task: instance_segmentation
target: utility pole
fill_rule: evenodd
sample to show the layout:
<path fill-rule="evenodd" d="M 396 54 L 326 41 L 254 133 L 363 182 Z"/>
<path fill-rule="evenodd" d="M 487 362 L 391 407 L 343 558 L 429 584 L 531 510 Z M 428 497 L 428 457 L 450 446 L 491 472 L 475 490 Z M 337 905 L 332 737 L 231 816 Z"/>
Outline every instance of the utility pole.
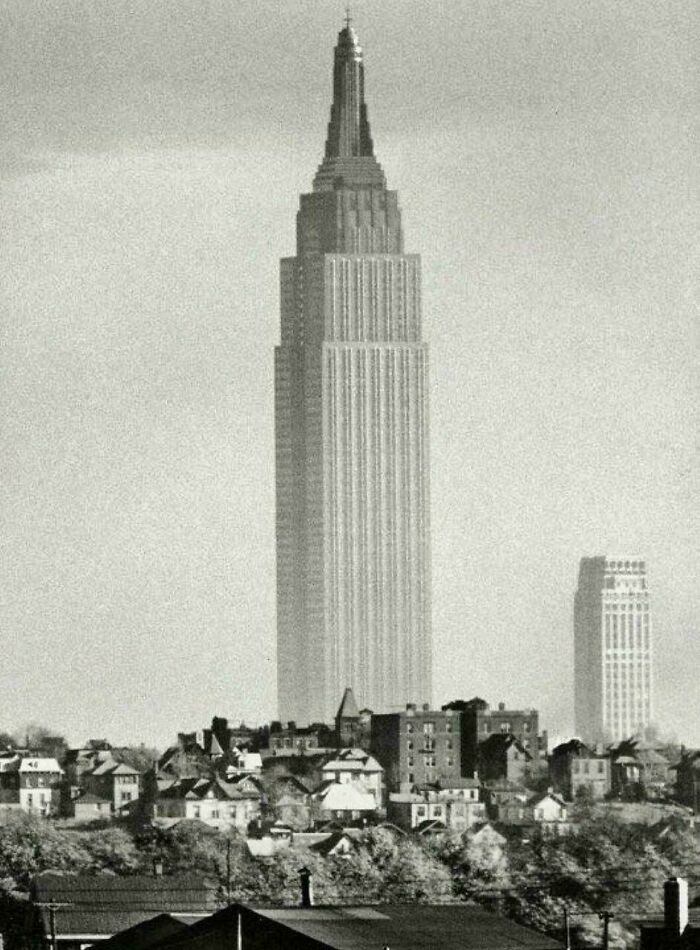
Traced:
<path fill-rule="evenodd" d="M 571 950 L 571 944 L 570 921 L 569 911 L 567 906 L 565 906 L 563 912 L 564 918 L 565 946 L 566 950 Z"/>
<path fill-rule="evenodd" d="M 56 919 L 56 911 L 59 909 L 72 906 L 72 902 L 47 901 L 49 902 L 37 902 L 35 906 L 48 909 L 49 915 L 49 926 L 50 934 L 49 938 L 51 950 L 57 950 Z"/>
<path fill-rule="evenodd" d="M 230 906 L 231 902 L 231 839 L 227 837 L 226 848 L 226 880 L 227 902 Z"/>
<path fill-rule="evenodd" d="M 609 950 L 609 925 L 610 919 L 614 916 L 612 912 L 608 911 L 599 912 L 599 918 L 603 920 L 604 923 L 603 928 L 603 941 L 602 950 Z"/>

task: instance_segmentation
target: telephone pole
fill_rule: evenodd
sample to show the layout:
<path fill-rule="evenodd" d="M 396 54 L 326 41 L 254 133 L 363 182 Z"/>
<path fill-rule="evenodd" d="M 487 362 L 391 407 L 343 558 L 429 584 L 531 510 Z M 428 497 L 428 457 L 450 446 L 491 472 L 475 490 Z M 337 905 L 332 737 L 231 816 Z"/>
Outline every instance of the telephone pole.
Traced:
<path fill-rule="evenodd" d="M 51 950 L 57 950 L 56 921 L 56 911 L 59 909 L 72 906 L 72 902 L 49 901 L 47 902 L 37 902 L 35 906 L 48 909 L 49 915 L 49 938 Z"/>
<path fill-rule="evenodd" d="M 612 912 L 608 911 L 599 912 L 599 918 L 603 920 L 603 939 L 602 950 L 609 950 L 609 925 L 610 919 L 614 916 Z"/>

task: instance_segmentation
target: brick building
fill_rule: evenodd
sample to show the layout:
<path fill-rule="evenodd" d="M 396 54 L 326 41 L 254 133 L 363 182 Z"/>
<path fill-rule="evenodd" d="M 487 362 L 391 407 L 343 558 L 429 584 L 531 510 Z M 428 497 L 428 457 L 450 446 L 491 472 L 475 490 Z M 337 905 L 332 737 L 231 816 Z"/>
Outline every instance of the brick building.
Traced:
<path fill-rule="evenodd" d="M 530 758 L 530 768 L 534 771 L 543 771 L 547 765 L 547 731 L 539 732 L 539 712 L 534 709 L 507 709 L 505 703 L 499 703 L 497 709 L 492 709 L 485 700 L 476 697 L 468 701 L 456 700 L 442 707 L 444 711 L 459 713 L 460 723 L 462 775 L 472 776 L 479 771 L 479 745 L 493 735 L 501 735 L 510 734 L 520 743 Z"/>
<path fill-rule="evenodd" d="M 462 776 L 460 753 L 460 715 L 451 710 L 430 710 L 428 703 L 419 708 L 414 704 L 407 704 L 405 711 L 394 713 L 373 715 L 371 722 L 371 750 L 385 770 L 385 781 L 388 791 L 398 791 L 414 785 L 420 787 L 440 783 L 444 785 Z"/>

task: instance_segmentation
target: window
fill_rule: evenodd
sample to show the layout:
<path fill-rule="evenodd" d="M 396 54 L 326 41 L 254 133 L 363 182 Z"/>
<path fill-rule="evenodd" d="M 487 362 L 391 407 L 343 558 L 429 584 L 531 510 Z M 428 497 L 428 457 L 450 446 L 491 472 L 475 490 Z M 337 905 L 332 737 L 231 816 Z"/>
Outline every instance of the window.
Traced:
<path fill-rule="evenodd" d="M 127 791 L 123 792 L 121 797 L 123 802 L 128 802 L 132 800 L 132 792 L 130 791 Z"/>
<path fill-rule="evenodd" d="M 448 767 L 454 766 L 453 765 L 453 758 L 451 757 L 447 757 L 446 763 Z"/>
<path fill-rule="evenodd" d="M 423 731 L 425 735 L 433 735 L 435 730 L 435 726 L 434 722 L 424 722 L 423 727 Z"/>
<path fill-rule="evenodd" d="M 407 740 L 407 748 L 409 751 L 413 750 L 414 746 L 414 744 L 412 740 Z"/>
<path fill-rule="evenodd" d="M 510 723 L 508 722 L 501 722 L 500 727 L 501 734 L 502 733 L 506 733 L 510 732 Z"/>
<path fill-rule="evenodd" d="M 217 809 L 213 809 L 211 813 L 211 818 L 213 819 L 217 819 L 220 817 L 220 813 L 218 807 Z"/>
<path fill-rule="evenodd" d="M 412 723 L 407 723 L 406 728 L 406 730 L 408 734 L 412 734 L 414 731 L 414 727 Z"/>
<path fill-rule="evenodd" d="M 409 783 L 413 783 L 414 781 L 414 773 L 410 772 L 408 774 L 408 781 Z"/>
<path fill-rule="evenodd" d="M 408 768 L 413 767 L 414 763 L 414 759 L 413 756 L 409 756 L 407 762 Z"/>
<path fill-rule="evenodd" d="M 421 805 L 417 806 L 417 815 L 420 817 L 425 816 L 426 812 L 426 808 L 424 805 Z"/>
<path fill-rule="evenodd" d="M 447 750 L 452 750 L 453 746 L 452 742 L 451 740 L 447 740 L 446 745 Z"/>
<path fill-rule="evenodd" d="M 452 733 L 453 729 L 452 727 L 452 723 L 448 720 L 445 725 L 445 731 L 448 733 Z"/>

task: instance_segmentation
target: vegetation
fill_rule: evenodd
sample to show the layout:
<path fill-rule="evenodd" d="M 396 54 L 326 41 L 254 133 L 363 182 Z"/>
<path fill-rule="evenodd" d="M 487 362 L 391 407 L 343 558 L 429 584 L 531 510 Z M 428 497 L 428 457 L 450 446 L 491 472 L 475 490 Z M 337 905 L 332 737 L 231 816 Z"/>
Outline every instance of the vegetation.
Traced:
<path fill-rule="evenodd" d="M 167 831 L 151 827 L 137 833 L 116 825 L 81 830 L 26 816 L 16 816 L 0 827 L 0 895 L 27 891 L 32 875 L 47 869 L 80 872 L 107 871 L 116 874 L 151 873 L 154 858 L 162 860 L 166 872 L 201 871 L 218 886 L 220 899 L 295 904 L 299 898 L 299 870 L 306 866 L 312 873 L 316 901 L 327 903 L 475 901 L 550 935 L 562 937 L 564 910 L 569 911 L 575 946 L 599 946 L 602 928 L 601 913 L 611 911 L 610 947 L 624 950 L 635 943 L 633 920 L 661 912 L 663 881 L 672 874 L 689 874 L 688 868 L 700 866 L 700 848 L 693 833 L 679 822 L 659 838 L 658 829 L 623 823 L 612 818 L 584 816 L 575 833 L 560 837 L 534 835 L 527 841 L 513 837 L 502 845 L 478 844 L 468 836 L 447 834 L 429 840 L 405 836 L 380 827 L 364 831 L 348 854 L 324 857 L 302 848 L 284 848 L 271 859 L 252 859 L 244 840 L 236 833 L 221 834 L 194 823 L 182 823 Z"/>

